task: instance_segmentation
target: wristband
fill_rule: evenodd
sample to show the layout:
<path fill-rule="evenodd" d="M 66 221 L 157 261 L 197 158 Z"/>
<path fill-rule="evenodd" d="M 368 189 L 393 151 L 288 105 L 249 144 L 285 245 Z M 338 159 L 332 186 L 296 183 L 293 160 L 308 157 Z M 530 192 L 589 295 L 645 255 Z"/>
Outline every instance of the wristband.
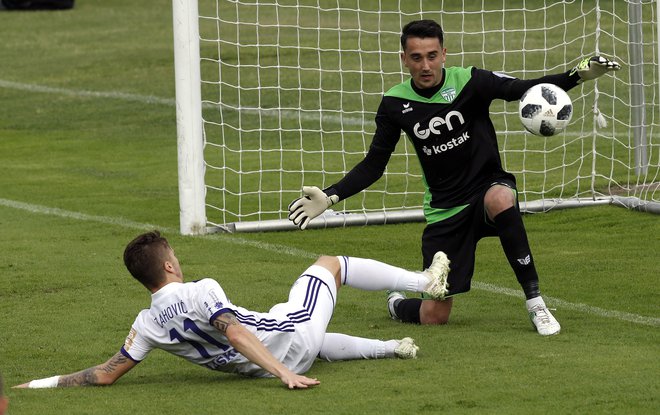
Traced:
<path fill-rule="evenodd" d="M 52 377 L 29 381 L 28 388 L 40 389 L 41 388 L 54 388 L 58 386 L 60 376 L 54 376 Z"/>

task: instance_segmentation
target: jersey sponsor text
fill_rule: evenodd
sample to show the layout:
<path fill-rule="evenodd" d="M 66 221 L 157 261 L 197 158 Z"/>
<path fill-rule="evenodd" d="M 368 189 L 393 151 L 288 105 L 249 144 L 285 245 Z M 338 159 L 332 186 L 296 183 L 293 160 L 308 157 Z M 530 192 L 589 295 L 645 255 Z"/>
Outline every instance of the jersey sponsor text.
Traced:
<path fill-rule="evenodd" d="M 462 126 L 465 122 L 463 115 L 457 111 L 449 111 L 445 117 L 438 116 L 431 118 L 426 129 L 420 129 L 421 125 L 419 122 L 414 125 L 413 130 L 416 137 L 423 140 L 428 138 L 431 134 L 438 135 L 442 134 L 440 128 L 444 125 L 446 125 L 446 131 L 453 131 L 454 128 L 452 122 L 452 118 L 456 118 Z"/>
<path fill-rule="evenodd" d="M 445 143 L 439 145 L 425 146 L 422 149 L 427 156 L 430 156 L 434 154 L 439 154 L 447 151 L 459 146 L 465 142 L 470 138 L 468 132 L 464 132 L 461 136 L 453 138 Z"/>

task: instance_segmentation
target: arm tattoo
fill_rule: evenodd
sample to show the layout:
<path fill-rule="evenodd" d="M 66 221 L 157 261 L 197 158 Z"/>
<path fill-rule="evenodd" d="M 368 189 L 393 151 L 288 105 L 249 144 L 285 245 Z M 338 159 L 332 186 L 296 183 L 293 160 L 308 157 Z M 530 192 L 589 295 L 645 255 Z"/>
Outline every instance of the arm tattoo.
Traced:
<path fill-rule="evenodd" d="M 123 354 L 118 352 L 107 362 L 99 367 L 107 374 L 110 374 L 116 370 L 118 365 L 124 364 L 128 360 Z"/>
<path fill-rule="evenodd" d="M 61 376 L 58 383 L 58 387 L 80 386 L 84 386 L 93 385 L 97 384 L 97 377 L 95 373 L 96 368 L 89 368 L 82 371 L 69 375 Z"/>
<path fill-rule="evenodd" d="M 225 334 L 227 330 L 230 325 L 238 325 L 240 324 L 233 313 L 227 312 L 229 313 L 224 313 L 214 319 L 213 323 L 214 327 L 218 330 L 223 334 Z"/>
<path fill-rule="evenodd" d="M 117 368 L 117 366 L 125 363 L 127 359 L 124 355 L 118 352 L 107 362 L 101 365 L 93 367 L 68 375 L 61 376 L 58 383 L 58 387 L 82 386 L 99 385 L 99 380 L 98 371 L 102 371 L 106 374 L 112 374 Z"/>

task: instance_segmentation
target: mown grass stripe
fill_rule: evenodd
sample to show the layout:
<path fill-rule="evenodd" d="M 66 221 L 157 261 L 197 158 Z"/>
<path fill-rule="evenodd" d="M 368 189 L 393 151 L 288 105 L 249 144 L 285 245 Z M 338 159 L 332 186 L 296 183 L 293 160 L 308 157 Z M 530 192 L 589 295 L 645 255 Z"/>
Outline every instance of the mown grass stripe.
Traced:
<path fill-rule="evenodd" d="M 175 229 L 113 217 L 93 215 L 77 212 L 0 198 L 0 205 L 33 213 L 49 215 L 70 219 L 95 222 L 105 224 L 115 225 L 142 231 L 156 229 L 169 233 L 178 233 Z M 553 297 L 544 297 L 549 307 L 554 306 L 607 318 L 660 328 L 660 318 L 644 316 L 615 310 L 609 310 L 580 303 L 574 303 Z M 208 239 L 221 240 L 227 243 L 251 247 L 279 254 L 305 258 L 317 258 L 319 254 L 283 245 L 273 244 L 245 239 L 233 235 L 211 234 L 203 237 Z M 524 298 L 521 291 L 482 282 L 473 282 L 473 288 L 498 294 L 519 298 Z"/>

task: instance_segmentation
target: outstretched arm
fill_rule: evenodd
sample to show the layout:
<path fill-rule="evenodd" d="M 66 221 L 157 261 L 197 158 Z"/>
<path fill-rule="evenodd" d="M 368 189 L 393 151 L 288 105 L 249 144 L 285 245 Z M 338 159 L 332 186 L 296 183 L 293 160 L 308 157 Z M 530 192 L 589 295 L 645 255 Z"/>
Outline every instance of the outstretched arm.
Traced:
<path fill-rule="evenodd" d="M 365 189 L 378 180 L 383 174 L 391 154 L 391 150 L 384 150 L 372 145 L 365 158 L 350 171 L 337 183 L 323 190 L 313 186 L 303 186 L 303 196 L 292 201 L 289 206 L 289 220 L 304 230 L 310 221 L 341 200 L 345 199 Z"/>
<path fill-rule="evenodd" d="M 275 358 L 269 350 L 262 344 L 260 340 L 249 331 L 238 321 L 233 313 L 228 312 L 220 315 L 213 320 L 213 324 L 229 341 L 236 350 L 252 362 L 258 365 L 281 380 L 289 389 L 300 388 L 305 388 L 321 383 L 316 379 L 309 378 L 305 376 L 296 374 L 290 370 Z"/>
<path fill-rule="evenodd" d="M 368 152 L 363 160 L 356 165 L 338 182 L 322 190 L 315 187 L 303 187 L 303 196 L 292 201 L 289 206 L 289 219 L 301 229 L 305 229 L 310 221 L 322 213 L 328 208 L 336 203 L 362 191 L 377 181 L 383 174 L 391 156 L 401 136 L 401 128 L 388 115 L 388 105 L 384 100 L 379 107 L 376 117 L 376 130 Z"/>
<path fill-rule="evenodd" d="M 578 65 L 569 71 L 561 73 L 547 75 L 533 79 L 519 79 L 511 78 L 503 82 L 502 87 L 498 91 L 498 97 L 508 101 L 518 100 L 528 89 L 537 84 L 542 83 L 550 83 L 558 86 L 566 91 L 570 90 L 583 82 L 595 79 L 607 73 L 617 71 L 621 69 L 620 64 L 601 56 L 593 56 L 581 60 Z"/>
<path fill-rule="evenodd" d="M 75 373 L 64 375 L 60 375 L 42 379 L 35 380 L 13 387 L 16 388 L 47 388 L 77 386 L 110 385 L 134 367 L 137 363 L 125 357 L 120 351 L 104 363 Z"/>

